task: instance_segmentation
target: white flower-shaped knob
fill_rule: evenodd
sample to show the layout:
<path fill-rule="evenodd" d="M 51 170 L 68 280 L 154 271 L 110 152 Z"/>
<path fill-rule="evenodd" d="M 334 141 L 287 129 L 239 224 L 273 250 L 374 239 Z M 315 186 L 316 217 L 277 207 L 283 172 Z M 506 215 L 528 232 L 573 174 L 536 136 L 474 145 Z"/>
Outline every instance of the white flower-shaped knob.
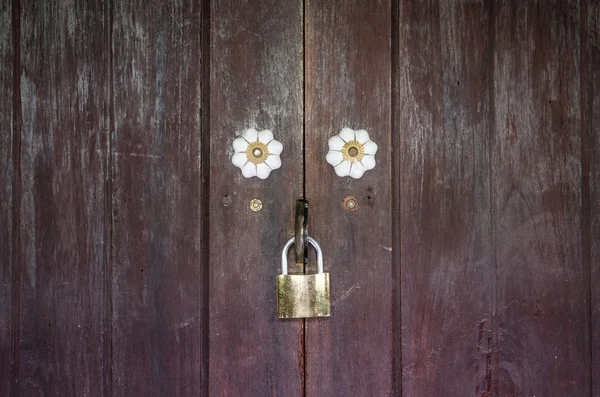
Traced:
<path fill-rule="evenodd" d="M 250 178 L 256 176 L 261 179 L 265 179 L 270 175 L 271 171 L 281 167 L 281 162 L 280 155 L 283 149 L 283 145 L 278 141 L 274 139 L 273 134 L 270 130 L 264 130 L 257 133 L 256 129 L 251 128 L 244 131 L 241 137 L 235 139 L 232 145 L 235 152 L 232 157 L 232 163 L 241 169 L 242 175 L 246 178 Z"/>
<path fill-rule="evenodd" d="M 356 179 L 361 178 L 366 171 L 374 168 L 376 164 L 374 157 L 378 148 L 376 144 L 369 138 L 369 134 L 364 130 L 353 130 L 344 126 L 339 134 L 330 138 L 328 142 L 329 150 L 326 157 L 327 162 L 333 166 L 336 174 L 341 177 L 350 176 Z"/>

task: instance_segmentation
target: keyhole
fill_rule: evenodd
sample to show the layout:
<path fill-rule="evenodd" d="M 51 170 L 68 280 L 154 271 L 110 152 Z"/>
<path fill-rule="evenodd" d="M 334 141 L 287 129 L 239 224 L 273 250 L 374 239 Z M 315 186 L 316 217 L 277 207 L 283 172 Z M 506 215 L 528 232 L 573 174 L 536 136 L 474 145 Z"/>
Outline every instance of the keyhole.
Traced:
<path fill-rule="evenodd" d="M 348 149 L 348 155 L 352 157 L 356 157 L 358 154 L 359 153 L 358 148 L 357 148 L 353 146 Z"/>

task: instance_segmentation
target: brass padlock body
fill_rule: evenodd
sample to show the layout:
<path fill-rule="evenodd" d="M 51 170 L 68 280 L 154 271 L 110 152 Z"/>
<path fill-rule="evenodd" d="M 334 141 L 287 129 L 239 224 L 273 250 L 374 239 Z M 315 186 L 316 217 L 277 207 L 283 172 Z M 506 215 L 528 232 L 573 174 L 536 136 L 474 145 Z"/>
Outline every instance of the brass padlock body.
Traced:
<path fill-rule="evenodd" d="M 307 237 L 307 242 L 314 247 L 317 255 L 317 273 L 313 274 L 288 274 L 287 257 L 288 250 L 295 241 L 295 237 L 291 237 L 286 243 L 282 251 L 281 260 L 281 269 L 282 273 L 277 277 L 276 282 L 277 306 L 278 317 L 284 319 L 295 318 L 318 317 L 326 317 L 330 316 L 330 282 L 329 273 L 324 272 L 323 257 L 321 248 L 317 241 L 310 237 Z"/>
<path fill-rule="evenodd" d="M 276 282 L 277 294 L 277 302 L 278 318 L 285 318 L 330 317 L 330 288 L 329 273 L 318 273 L 316 274 L 293 274 L 279 275 Z"/>

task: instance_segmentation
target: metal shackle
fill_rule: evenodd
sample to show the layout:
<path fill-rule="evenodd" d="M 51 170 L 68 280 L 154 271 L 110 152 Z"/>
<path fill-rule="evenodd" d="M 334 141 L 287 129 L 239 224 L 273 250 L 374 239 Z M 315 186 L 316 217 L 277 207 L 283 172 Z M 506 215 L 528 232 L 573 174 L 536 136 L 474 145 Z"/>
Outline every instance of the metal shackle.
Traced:
<path fill-rule="evenodd" d="M 288 267 L 287 254 L 291 246 L 295 241 L 295 237 L 291 237 L 285 244 L 282 251 L 281 258 L 281 268 L 283 276 L 288 274 Z M 317 273 L 324 273 L 323 264 L 323 257 L 321 248 L 318 242 L 314 239 L 310 237 L 307 237 L 307 242 L 314 247 L 317 255 Z"/>

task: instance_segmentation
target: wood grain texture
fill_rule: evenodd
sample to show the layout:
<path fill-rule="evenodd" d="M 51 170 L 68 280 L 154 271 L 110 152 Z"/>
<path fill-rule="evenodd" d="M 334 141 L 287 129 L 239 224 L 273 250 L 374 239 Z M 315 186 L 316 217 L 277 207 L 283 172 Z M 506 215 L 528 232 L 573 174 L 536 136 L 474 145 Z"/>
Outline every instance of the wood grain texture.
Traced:
<path fill-rule="evenodd" d="M 280 251 L 287 239 L 293 235 L 293 216 L 295 212 L 295 200 L 302 196 L 302 3 L 297 0 L 255 2 L 251 1 L 221 0 L 211 2 L 210 164 L 210 337 L 209 342 L 210 396 L 303 396 L 303 349 L 302 320 L 279 321 L 276 312 L 275 280 L 280 271 Z M 272 130 L 276 139 L 283 144 L 282 167 L 272 172 L 267 180 L 245 179 L 231 161 L 233 140 L 248 127 Z M 261 199 L 263 206 L 260 212 L 251 211 L 249 205 L 253 198 Z"/>
<path fill-rule="evenodd" d="M 600 396 L 600 4 L 597 0 L 499 1 L 444 0 L 324 1 L 314 0 L 123 2 L 108 0 L 0 1 L 0 160 L 0 396 L 381 396 Z M 275 278 L 279 271 L 279 250 L 292 232 L 295 201 L 304 190 L 311 205 L 309 231 L 323 246 L 326 271 L 331 272 L 333 316 L 326 319 L 280 321 L 276 317 Z M 266 180 L 244 179 L 231 162 L 231 141 L 247 127 L 270 128 L 284 145 L 283 166 Z M 376 168 L 359 180 L 337 177 L 325 158 L 328 138 L 345 126 L 366 129 L 379 147 Z M 359 199 L 357 212 L 344 211 L 341 200 L 349 194 Z M 261 212 L 251 212 L 249 202 L 256 197 L 264 202 Z"/>
<path fill-rule="evenodd" d="M 585 113 L 583 132 L 587 133 L 586 140 L 582 143 L 587 146 L 587 157 L 583 157 L 587 164 L 587 189 L 587 212 L 584 206 L 584 217 L 588 216 L 587 221 L 583 218 L 585 227 L 584 233 L 589 233 L 584 242 L 584 255 L 589 255 L 587 258 L 591 272 L 590 284 L 591 288 L 591 300 L 590 304 L 591 312 L 591 396 L 600 397 L 600 253 L 600 66 L 600 12 L 600 2 L 596 0 L 588 0 L 584 15 L 586 26 L 582 42 L 585 62 L 581 67 L 586 67 L 587 77 L 581 89 L 588 91 L 581 97 L 587 99 L 582 105 L 585 109 Z"/>
<path fill-rule="evenodd" d="M 491 37 L 489 30 L 490 13 L 489 4 L 460 1 L 428 2 L 402 1 L 400 6 L 398 93 L 396 115 L 398 140 L 395 152 L 400 159 L 400 184 L 399 197 L 394 203 L 400 216 L 400 251 L 401 264 L 402 364 L 403 371 L 402 392 L 406 396 L 465 395 L 492 396 L 494 271 L 492 263 L 489 181 L 489 111 Z"/>
<path fill-rule="evenodd" d="M 13 318 L 12 301 L 14 267 L 13 246 L 15 238 L 13 227 L 15 220 L 13 216 L 14 210 L 13 202 L 14 162 L 13 152 L 14 148 L 14 134 L 20 132 L 13 124 L 13 108 L 14 104 L 13 89 L 13 72 L 14 63 L 13 40 L 12 7 L 10 0 L 1 0 L 0 5 L 0 67 L 2 71 L 0 75 L 0 102 L 0 159 L 1 163 L 0 174 L 0 232 L 0 395 L 9 396 L 11 384 L 13 352 Z"/>
<path fill-rule="evenodd" d="M 104 112 L 105 90 L 103 1 L 82 1 L 60 2 L 21 1 L 21 60 L 20 83 L 23 121 L 21 159 L 20 163 L 22 198 L 19 210 L 21 235 L 19 281 L 20 317 L 19 357 L 15 383 L 19 384 L 19 396 L 103 396 L 103 306 L 104 226 L 104 163 L 105 121 Z"/>
<path fill-rule="evenodd" d="M 306 128 L 306 196 L 310 203 L 309 233 L 322 244 L 326 271 L 330 272 L 331 284 L 332 317 L 306 320 L 306 396 L 390 396 L 392 386 L 391 363 L 392 328 L 391 235 L 391 34 L 391 1 L 356 1 L 350 6 L 344 1 L 307 1 L 305 6 L 306 98 L 305 106 Z M 376 167 L 357 180 L 338 177 L 325 159 L 328 149 L 328 138 L 339 133 L 342 127 L 367 130 L 372 140 L 377 143 Z M 341 203 L 346 195 L 354 195 L 358 203 L 356 211 L 345 211 Z M 314 261 L 307 270 L 313 273 L 316 269 Z"/>
<path fill-rule="evenodd" d="M 495 13 L 494 96 L 495 106 L 492 159 L 493 210 L 496 221 L 496 236 L 498 291 L 497 314 L 499 360 L 498 391 L 501 396 L 526 395 L 551 396 L 586 395 L 590 392 L 588 299 L 589 289 L 582 264 L 580 219 L 581 185 L 580 26 L 579 1 L 562 1 L 530 2 L 508 1 L 497 4 Z"/>
<path fill-rule="evenodd" d="M 207 286 L 205 268 L 208 258 L 202 248 L 203 218 L 201 159 L 200 155 L 202 71 L 201 36 L 201 2 L 192 0 L 177 2 L 114 2 L 112 44 L 113 48 L 114 134 L 112 138 L 113 220 L 113 391 L 113 396 L 197 396 L 203 394 L 203 376 L 206 372 L 206 352 L 201 350 L 207 323 L 202 311 L 204 291 Z"/>

